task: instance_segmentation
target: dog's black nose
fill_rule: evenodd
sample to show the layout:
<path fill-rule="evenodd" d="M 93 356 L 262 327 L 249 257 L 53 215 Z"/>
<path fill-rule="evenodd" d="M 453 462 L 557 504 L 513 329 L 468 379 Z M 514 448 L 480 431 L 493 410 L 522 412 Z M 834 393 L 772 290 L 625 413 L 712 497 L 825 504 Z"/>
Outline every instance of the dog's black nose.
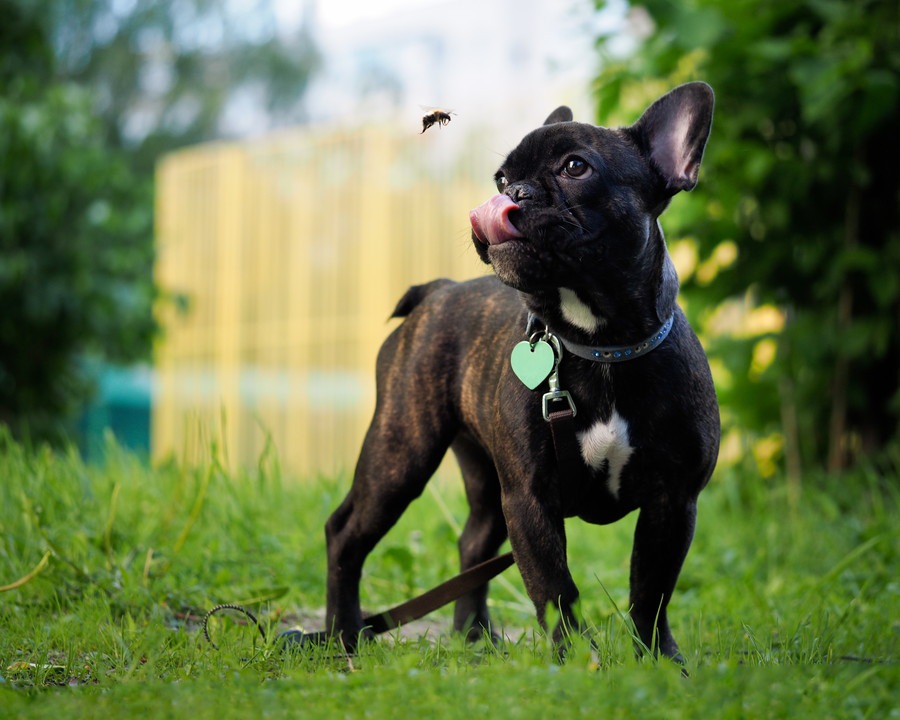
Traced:
<path fill-rule="evenodd" d="M 534 190 L 529 184 L 518 182 L 512 184 L 506 189 L 505 194 L 518 204 L 534 197 Z"/>

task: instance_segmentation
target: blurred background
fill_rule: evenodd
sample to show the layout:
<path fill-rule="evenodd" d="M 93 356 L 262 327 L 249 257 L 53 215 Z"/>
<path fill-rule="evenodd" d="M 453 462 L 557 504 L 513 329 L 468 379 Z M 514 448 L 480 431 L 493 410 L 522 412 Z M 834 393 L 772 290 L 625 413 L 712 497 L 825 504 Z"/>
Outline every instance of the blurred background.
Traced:
<path fill-rule="evenodd" d="M 464 0 L 0 0 L 0 424 L 27 443 L 76 444 L 89 459 L 100 459 L 109 436 L 154 460 L 200 460 L 215 444 L 229 464 L 247 467 L 273 455 L 295 477 L 351 471 L 374 403 L 374 354 L 395 322 L 387 318 L 407 286 L 441 276 L 463 279 L 486 272 L 470 246 L 467 211 L 493 193 L 492 174 L 505 154 L 559 103 L 573 107 L 577 119 L 608 125 L 631 124 L 652 100 L 678 83 L 702 78 L 717 91 L 716 118 L 697 190 L 676 198 L 662 221 L 682 282 L 682 301 L 710 353 L 724 421 L 721 465 L 753 477 L 800 479 L 872 462 L 900 466 L 900 207 L 900 10 L 895 0 L 617 1 Z M 451 124 L 421 134 L 423 106 L 453 110 Z"/>

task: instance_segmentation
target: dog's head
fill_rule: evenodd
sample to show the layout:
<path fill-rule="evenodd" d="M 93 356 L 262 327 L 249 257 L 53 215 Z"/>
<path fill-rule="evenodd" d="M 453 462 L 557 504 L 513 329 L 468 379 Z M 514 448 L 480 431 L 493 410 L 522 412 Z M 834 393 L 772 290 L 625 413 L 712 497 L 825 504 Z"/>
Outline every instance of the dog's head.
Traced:
<path fill-rule="evenodd" d="M 707 84 L 696 82 L 679 86 L 653 103 L 633 126 L 611 129 L 573 121 L 571 110 L 562 106 L 551 114 L 543 126 L 529 133 L 509 155 L 494 177 L 499 193 L 470 213 L 473 241 L 482 261 L 491 264 L 501 281 L 532 296 L 544 305 L 567 305 L 562 313 L 589 310 L 583 323 L 573 323 L 587 333 L 605 323 L 617 303 L 616 295 L 653 295 L 653 315 L 669 315 L 677 293 L 677 280 L 656 220 L 675 193 L 695 187 L 713 113 L 713 92 Z"/>

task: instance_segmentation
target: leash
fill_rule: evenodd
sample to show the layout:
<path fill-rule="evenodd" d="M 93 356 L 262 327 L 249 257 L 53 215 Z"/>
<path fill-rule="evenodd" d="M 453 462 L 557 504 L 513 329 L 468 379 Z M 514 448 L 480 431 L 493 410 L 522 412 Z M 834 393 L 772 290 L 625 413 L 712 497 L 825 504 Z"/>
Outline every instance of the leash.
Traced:
<path fill-rule="evenodd" d="M 543 417 L 549 423 L 551 435 L 561 486 L 567 486 L 573 489 L 572 497 L 582 492 L 588 479 L 575 429 L 574 418 L 577 412 L 574 402 L 570 394 L 559 387 L 558 368 L 562 355 L 559 338 L 547 333 L 556 354 L 557 361 L 553 371 L 548 379 L 549 391 L 543 395 L 542 402 Z"/>
<path fill-rule="evenodd" d="M 467 593 L 480 587 L 515 563 L 511 551 L 476 565 L 420 595 L 382 612 L 363 617 L 364 624 L 373 634 L 382 634 L 426 615 L 450 603 Z M 203 619 L 203 635 L 214 649 L 219 649 L 209 635 L 208 622 L 213 615 L 226 610 L 231 610 L 243 613 L 255 624 L 263 639 L 267 640 L 265 629 L 255 615 L 240 605 L 226 603 L 216 606 L 207 612 Z M 285 640 L 303 645 L 325 645 L 332 635 L 327 630 L 308 632 L 290 629 L 279 636 Z"/>
<path fill-rule="evenodd" d="M 573 419 L 575 415 L 574 409 L 570 407 L 564 407 L 548 413 L 546 418 L 550 425 L 551 434 L 559 473 L 561 479 L 567 478 L 578 487 L 585 478 L 585 472 L 577 439 Z"/>
<path fill-rule="evenodd" d="M 364 623 L 369 626 L 374 633 L 380 634 L 422 617 L 446 605 L 467 593 L 480 587 L 512 565 L 515 561 L 511 552 L 507 552 L 476 565 L 417 597 L 379 614 L 364 618 Z"/>

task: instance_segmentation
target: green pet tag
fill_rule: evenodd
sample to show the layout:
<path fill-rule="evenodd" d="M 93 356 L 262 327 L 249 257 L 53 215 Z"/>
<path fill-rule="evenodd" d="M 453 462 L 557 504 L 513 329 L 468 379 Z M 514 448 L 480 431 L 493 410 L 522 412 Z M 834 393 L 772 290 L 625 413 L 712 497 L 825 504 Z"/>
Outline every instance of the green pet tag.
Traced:
<path fill-rule="evenodd" d="M 512 369 L 515 374 L 525 386 L 532 390 L 538 387 L 551 373 L 555 364 L 555 355 L 552 346 L 543 340 L 539 340 L 532 346 L 529 341 L 521 341 L 513 349 L 510 359 Z"/>

